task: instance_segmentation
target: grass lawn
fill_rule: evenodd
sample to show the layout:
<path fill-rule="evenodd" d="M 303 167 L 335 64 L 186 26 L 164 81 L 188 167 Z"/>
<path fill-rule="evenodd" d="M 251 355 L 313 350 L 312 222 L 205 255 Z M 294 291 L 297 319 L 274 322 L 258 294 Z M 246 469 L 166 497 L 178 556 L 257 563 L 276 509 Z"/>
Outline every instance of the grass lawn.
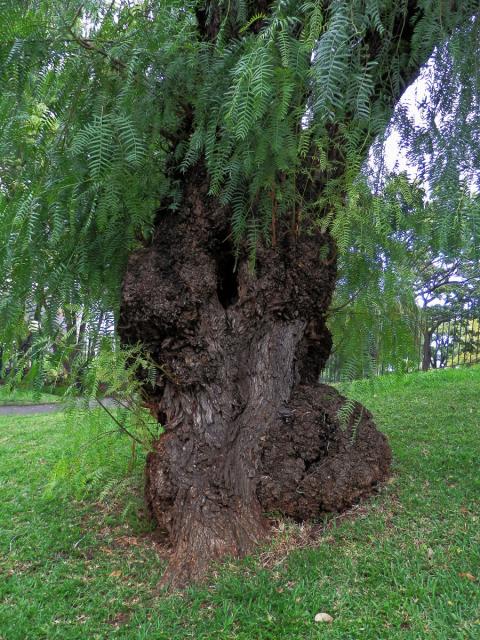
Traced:
<path fill-rule="evenodd" d="M 17 405 L 43 404 L 56 403 L 60 401 L 60 397 L 57 395 L 24 389 L 14 389 L 12 390 L 5 386 L 0 386 L 0 406 Z"/>
<path fill-rule="evenodd" d="M 373 411 L 381 428 L 389 435 L 394 453 L 394 476 L 375 498 L 353 510 L 351 517 L 330 520 L 313 544 L 282 555 L 281 548 L 302 537 L 298 527 L 286 526 L 276 549 L 221 569 L 212 584 L 169 597 L 154 592 L 163 564 L 135 497 L 135 486 L 141 491 L 140 465 L 124 489 L 126 512 L 100 500 L 98 484 L 77 500 L 62 486 L 46 492 L 52 470 L 67 447 L 86 448 L 78 423 L 76 441 L 63 425 L 62 415 L 0 418 L 0 639 L 8 640 L 121 638 L 131 640 L 225 639 L 252 640 L 312 639 L 369 640 L 430 638 L 434 640 L 480 639 L 480 367 L 382 379 L 354 384 L 349 391 Z M 115 474 L 126 463 L 129 444 L 116 440 L 107 461 Z M 334 619 L 332 624 L 313 621 L 317 612 L 328 612 Z"/>

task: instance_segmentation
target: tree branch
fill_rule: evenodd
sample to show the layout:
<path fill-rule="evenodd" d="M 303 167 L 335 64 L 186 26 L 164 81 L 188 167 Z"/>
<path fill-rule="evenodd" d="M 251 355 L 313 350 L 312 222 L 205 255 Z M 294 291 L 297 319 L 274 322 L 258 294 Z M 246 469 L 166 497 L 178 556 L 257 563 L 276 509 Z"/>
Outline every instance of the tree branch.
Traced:
<path fill-rule="evenodd" d="M 120 429 L 124 433 L 133 440 L 142 446 L 144 446 L 144 443 L 134 435 L 122 424 L 120 422 L 109 410 L 101 401 L 97 396 L 95 399 L 100 406 L 109 416 L 117 425 Z"/>
<path fill-rule="evenodd" d="M 74 42 L 86 50 L 100 55 L 109 61 L 112 66 L 118 71 L 123 71 L 127 69 L 127 65 L 121 60 L 117 58 L 112 57 L 108 52 L 95 46 L 91 40 L 76 35 L 73 29 L 69 28 L 69 32 Z"/>

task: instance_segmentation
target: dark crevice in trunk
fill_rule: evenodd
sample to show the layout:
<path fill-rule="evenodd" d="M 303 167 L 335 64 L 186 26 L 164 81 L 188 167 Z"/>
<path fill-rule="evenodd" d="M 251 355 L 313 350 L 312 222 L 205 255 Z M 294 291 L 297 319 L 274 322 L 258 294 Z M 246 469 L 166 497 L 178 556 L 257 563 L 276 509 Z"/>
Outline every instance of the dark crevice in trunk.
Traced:
<path fill-rule="evenodd" d="M 233 247 L 227 239 L 222 245 L 216 257 L 217 279 L 217 293 L 220 304 L 226 309 L 234 304 L 238 301 L 238 282 L 236 266 L 236 259 Z"/>

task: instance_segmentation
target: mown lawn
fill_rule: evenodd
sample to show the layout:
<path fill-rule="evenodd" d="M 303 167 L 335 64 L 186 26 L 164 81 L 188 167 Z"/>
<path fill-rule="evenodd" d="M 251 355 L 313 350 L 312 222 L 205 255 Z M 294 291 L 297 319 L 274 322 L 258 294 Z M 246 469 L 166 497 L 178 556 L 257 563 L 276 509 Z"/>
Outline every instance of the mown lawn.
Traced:
<path fill-rule="evenodd" d="M 11 389 L 7 386 L 0 386 L 0 406 L 35 404 L 55 403 L 60 401 L 60 396 L 28 389 Z"/>
<path fill-rule="evenodd" d="M 52 471 L 64 452 L 92 445 L 82 441 L 81 423 L 76 438 L 63 426 L 62 415 L 0 418 L 0 639 L 7 640 L 124 638 L 176 640 L 180 638 L 258 640 L 305 639 L 378 640 L 431 638 L 437 640 L 480 639 L 480 368 L 379 379 L 374 386 L 366 382 L 355 384 L 350 391 L 370 408 L 391 441 L 395 458 L 393 479 L 373 500 L 353 510 L 351 516 L 330 521 L 316 537 L 315 544 L 283 556 L 280 549 L 223 568 L 209 585 L 172 596 L 159 595 L 154 588 L 164 565 L 135 497 L 135 486 L 141 491 L 141 473 L 138 468 L 123 490 L 126 512 L 100 500 L 98 483 L 79 500 L 61 485 L 47 491 Z M 115 442 L 110 460 L 113 476 L 126 465 L 129 443 Z M 325 611 L 335 618 L 332 624 L 314 622 L 314 615 Z M 288 546 L 288 532 L 296 539 L 295 527 L 287 526 L 279 546 Z"/>

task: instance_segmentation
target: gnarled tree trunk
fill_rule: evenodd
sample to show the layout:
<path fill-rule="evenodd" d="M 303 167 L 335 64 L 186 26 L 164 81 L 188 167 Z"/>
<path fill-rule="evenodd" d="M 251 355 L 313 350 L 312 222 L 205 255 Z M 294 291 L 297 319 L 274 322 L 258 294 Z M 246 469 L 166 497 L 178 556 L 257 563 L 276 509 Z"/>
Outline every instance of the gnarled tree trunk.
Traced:
<path fill-rule="evenodd" d="M 278 512 L 302 519 L 347 507 L 387 477 L 391 456 L 386 438 L 376 430 L 369 412 L 357 403 L 344 422 L 338 417 L 345 400 L 334 389 L 318 384 L 318 375 L 331 350 L 331 337 L 325 322 L 336 280 L 336 250 L 332 237 L 320 231 L 272 228 L 272 247 L 258 249 L 254 274 L 248 269 L 248 255 L 233 253 L 229 223 L 232 214 L 208 196 L 208 177 L 200 165 L 187 176 L 178 172 L 176 146 L 190 138 L 194 129 L 194 108 L 183 104 L 182 126 L 170 142 L 172 176 L 183 188 L 181 209 L 174 214 L 159 212 L 152 244 L 132 254 L 124 281 L 119 331 L 124 343 L 143 342 L 162 371 L 151 403 L 166 431 L 147 458 L 146 497 L 154 517 L 170 537 L 175 552 L 163 580 L 176 586 L 204 575 L 212 560 L 246 554 L 269 532 L 265 513 Z M 373 28 L 362 36 L 366 65 L 378 57 L 400 65 L 400 82 L 391 84 L 378 74 L 371 101 L 393 106 L 418 71 L 422 61 L 409 61 L 415 24 L 424 14 L 415 1 L 408 1 L 391 23 L 391 36 L 383 42 Z M 338 178 L 347 167 L 339 145 L 340 129 L 330 126 L 329 174 L 322 171 L 312 157 L 305 185 L 296 184 L 304 201 L 314 203 L 330 178 Z M 196 8 L 198 39 L 213 44 L 226 17 L 221 4 L 212 0 Z M 271 0 L 256 0 L 248 4 L 251 34 L 258 34 L 263 21 L 256 19 L 270 10 Z M 307 105 L 311 86 L 300 87 L 301 101 Z M 365 154 L 373 133 L 366 126 L 363 147 Z M 239 37 L 232 22 L 230 37 Z M 301 33 L 292 27 L 293 37 Z"/>
<path fill-rule="evenodd" d="M 333 389 L 317 383 L 319 371 L 331 351 L 331 337 L 324 321 L 336 280 L 336 250 L 329 234 L 286 235 L 278 239 L 275 247 L 258 249 L 255 272 L 250 272 L 246 255 L 235 256 L 229 237 L 229 214 L 207 195 L 208 181 L 201 171 L 188 182 L 180 213 L 159 215 L 152 245 L 132 254 L 123 287 L 120 333 L 124 342 L 142 341 L 162 370 L 153 404 L 165 431 L 147 458 L 146 499 L 160 527 L 168 532 L 175 552 L 163 580 L 176 586 L 204 575 L 212 560 L 247 554 L 269 532 L 265 513 L 278 512 L 302 519 L 344 508 L 366 494 L 389 474 L 390 450 L 385 437 L 377 431 L 367 410 L 357 404 L 346 425 L 340 423 L 338 412 L 345 400 Z"/>

